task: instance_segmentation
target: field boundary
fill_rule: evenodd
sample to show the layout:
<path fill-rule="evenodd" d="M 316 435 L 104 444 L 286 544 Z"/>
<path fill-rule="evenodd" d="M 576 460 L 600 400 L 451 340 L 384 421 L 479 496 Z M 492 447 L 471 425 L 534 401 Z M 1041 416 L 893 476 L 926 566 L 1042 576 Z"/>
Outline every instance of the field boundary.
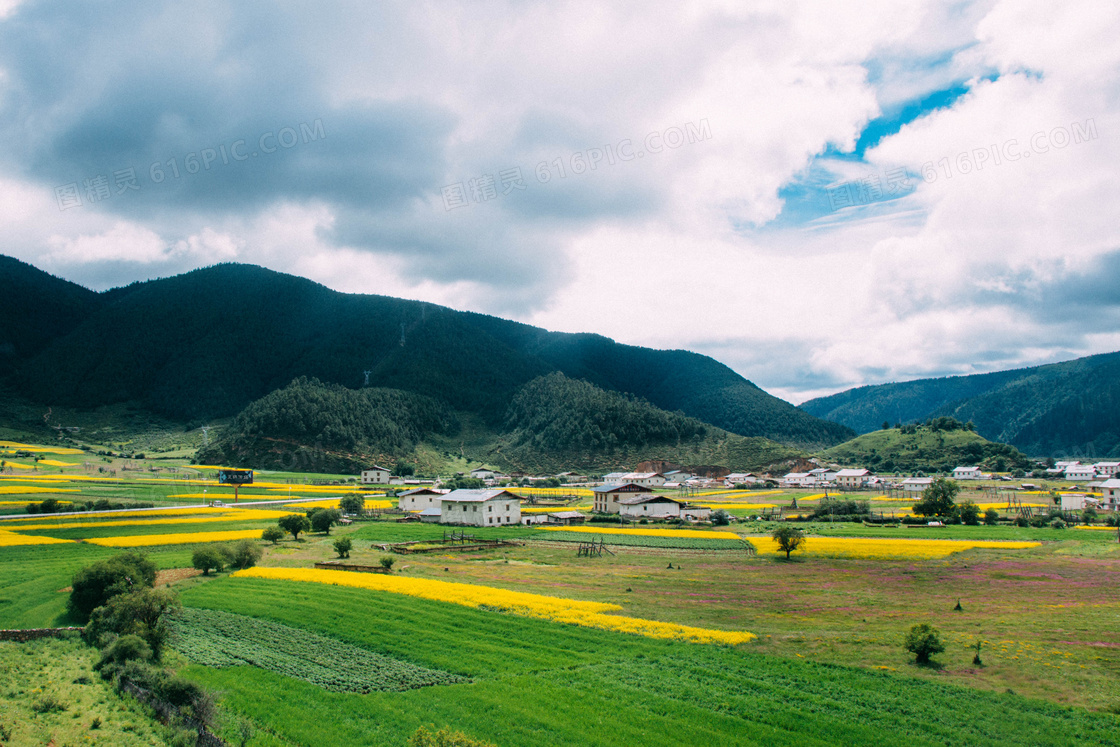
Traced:
<path fill-rule="evenodd" d="M 0 641 L 17 642 L 21 643 L 44 638 L 61 638 L 71 633 L 80 633 L 85 629 L 82 627 L 63 627 L 59 628 L 10 629 L 0 629 Z"/>

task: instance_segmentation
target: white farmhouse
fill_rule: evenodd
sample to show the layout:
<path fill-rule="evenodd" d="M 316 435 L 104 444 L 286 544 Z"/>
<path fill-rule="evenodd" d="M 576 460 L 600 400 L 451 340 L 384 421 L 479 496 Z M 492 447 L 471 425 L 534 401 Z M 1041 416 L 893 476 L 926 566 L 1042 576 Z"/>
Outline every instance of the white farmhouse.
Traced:
<path fill-rule="evenodd" d="M 374 465 L 375 466 L 361 472 L 361 483 L 366 484 L 389 484 L 391 479 L 390 470 L 380 466 Z"/>
<path fill-rule="evenodd" d="M 957 480 L 979 480 L 983 479 L 983 474 L 978 466 L 959 466 L 953 470 L 953 478 Z"/>
<path fill-rule="evenodd" d="M 655 472 L 647 472 L 643 473 L 637 472 L 633 472 L 623 475 L 620 482 L 646 486 L 657 487 L 664 485 L 667 480 L 663 474 Z"/>
<path fill-rule="evenodd" d="M 1098 477 L 1102 477 L 1106 479 L 1117 477 L 1120 473 L 1120 462 L 1110 461 L 1102 461 L 1094 464 L 1093 467 L 1096 472 Z"/>
<path fill-rule="evenodd" d="M 652 489 L 646 486 L 629 483 L 614 483 L 603 485 L 593 488 L 594 504 L 594 511 L 602 513 L 620 513 L 620 503 L 621 499 L 640 494 L 652 494 Z"/>
<path fill-rule="evenodd" d="M 1064 469 L 1064 475 L 1065 479 L 1073 481 L 1087 481 L 1095 479 L 1096 475 L 1096 470 L 1093 465 L 1083 465 L 1077 464 L 1068 466 Z"/>
<path fill-rule="evenodd" d="M 665 482 L 661 484 L 670 483 L 674 483 L 683 484 L 694 477 L 694 474 L 681 470 L 672 470 L 662 473 Z"/>
<path fill-rule="evenodd" d="M 493 470 L 486 468 L 476 468 L 470 472 L 470 477 L 473 478 L 483 480 L 489 480 L 494 479 L 496 472 Z"/>
<path fill-rule="evenodd" d="M 840 488 L 857 488 L 863 486 L 872 476 L 870 471 L 866 469 L 841 469 L 836 473 L 835 482 Z"/>
<path fill-rule="evenodd" d="M 603 475 L 602 479 L 604 484 L 613 484 L 621 482 L 623 477 L 630 473 L 626 472 L 612 472 L 607 474 Z"/>
<path fill-rule="evenodd" d="M 704 521 L 710 519 L 711 508 L 690 505 L 683 501 L 676 500 L 662 495 L 653 495 L 639 494 L 619 499 L 620 514 L 625 517 L 634 519 L 647 518 L 665 519 L 682 518 L 691 521 Z"/>
<path fill-rule="evenodd" d="M 727 487 L 733 487 L 737 484 L 751 484 L 758 482 L 758 478 L 752 473 L 744 472 L 742 473 L 730 473 L 723 478 L 724 485 Z"/>
<path fill-rule="evenodd" d="M 480 490 L 460 489 L 441 496 L 441 506 L 440 523 L 476 526 L 495 526 L 521 523 L 520 500 L 519 496 L 507 490 Z"/>
<path fill-rule="evenodd" d="M 1080 493 L 1063 493 L 1061 496 L 1061 510 L 1065 511 L 1078 510 L 1084 510 L 1087 506 L 1096 509 L 1099 505 L 1098 499 L 1090 497 Z"/>
<path fill-rule="evenodd" d="M 781 480 L 780 487 L 809 487 L 817 484 L 817 478 L 809 473 L 787 473 Z"/>
<path fill-rule="evenodd" d="M 1120 479 L 1110 479 L 1101 482 L 1098 488 L 1101 494 L 1100 503 L 1100 508 L 1111 511 L 1117 511 L 1120 507 Z"/>
<path fill-rule="evenodd" d="M 902 480 L 902 488 L 907 497 L 919 497 L 923 493 L 925 489 L 931 486 L 933 482 L 933 478 L 927 477 L 913 477 Z"/>
<path fill-rule="evenodd" d="M 440 510 L 442 497 L 450 491 L 445 490 L 423 487 L 406 491 L 398 494 L 398 507 L 402 510 L 413 512 L 419 512 L 430 509 Z"/>

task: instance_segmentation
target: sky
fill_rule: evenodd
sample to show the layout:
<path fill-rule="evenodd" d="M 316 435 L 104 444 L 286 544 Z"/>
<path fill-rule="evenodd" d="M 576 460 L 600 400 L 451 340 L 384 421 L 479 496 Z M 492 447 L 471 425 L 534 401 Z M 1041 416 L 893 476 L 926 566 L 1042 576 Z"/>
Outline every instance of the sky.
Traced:
<path fill-rule="evenodd" d="M 770 392 L 794 402 L 866 384 L 1021 367 L 1120 349 L 1120 4 L 1095 0 L 944 2 L 646 2 L 158 3 L 71 4 L 0 0 L 0 252 L 98 290 L 223 262 L 246 262 L 309 278 L 337 290 L 425 300 L 570 332 L 595 332 L 629 344 L 688 349 L 713 356 Z"/>

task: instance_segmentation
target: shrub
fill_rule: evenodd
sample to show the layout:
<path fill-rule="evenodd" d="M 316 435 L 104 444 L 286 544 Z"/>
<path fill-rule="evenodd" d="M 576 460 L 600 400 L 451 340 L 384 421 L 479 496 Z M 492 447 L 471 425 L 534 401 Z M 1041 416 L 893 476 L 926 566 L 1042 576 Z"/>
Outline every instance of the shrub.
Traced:
<path fill-rule="evenodd" d="M 68 706 L 53 694 L 43 693 L 31 706 L 34 711 L 38 713 L 45 714 L 65 711 Z"/>
<path fill-rule="evenodd" d="M 335 540 L 333 545 L 336 552 L 340 558 L 348 558 L 352 547 L 352 540 L 348 537 L 342 537 Z"/>
<path fill-rule="evenodd" d="M 989 526 L 996 525 L 998 521 L 999 515 L 995 509 L 989 508 L 984 512 L 984 524 Z"/>
<path fill-rule="evenodd" d="M 380 565 L 387 570 L 391 570 L 395 562 L 395 558 L 387 556 L 380 557 Z"/>
<path fill-rule="evenodd" d="M 67 605 L 70 613 L 82 621 L 87 621 L 94 609 L 103 605 L 114 596 L 136 589 L 153 587 L 156 576 L 156 566 L 141 553 L 127 552 L 86 567 L 73 576 L 71 593 Z"/>
<path fill-rule="evenodd" d="M 976 504 L 970 501 L 965 501 L 958 505 L 958 515 L 962 523 L 971 526 L 979 525 L 980 509 Z"/>
<path fill-rule="evenodd" d="M 227 561 L 226 554 L 219 549 L 214 547 L 207 546 L 196 549 L 192 555 L 192 563 L 193 567 L 202 571 L 204 575 L 209 575 L 210 570 L 221 571 Z"/>
<path fill-rule="evenodd" d="M 1059 518 L 1054 518 L 1049 522 L 1049 526 L 1054 529 L 1063 529 L 1067 528 L 1067 523 L 1063 519 Z"/>
<path fill-rule="evenodd" d="M 726 526 L 730 524 L 729 514 L 725 510 L 719 509 L 711 513 L 711 521 L 714 526 Z"/>
<path fill-rule="evenodd" d="M 260 559 L 263 552 L 262 548 L 253 541 L 249 539 L 244 539 L 225 547 L 226 552 L 226 556 L 230 565 L 235 568 L 242 569 L 248 568 L 254 566 Z"/>
<path fill-rule="evenodd" d="M 1020 515 L 1013 521 L 1014 525 L 1018 527 L 1025 528 L 1030 526 L 1029 520 L 1025 517 Z"/>
<path fill-rule="evenodd" d="M 870 504 L 867 500 L 842 500 L 830 498 L 824 498 L 810 515 L 810 519 L 823 520 L 860 521 L 871 513 Z"/>
<path fill-rule="evenodd" d="M 153 659 L 158 660 L 169 633 L 165 616 L 181 607 L 176 594 L 168 589 L 142 589 L 135 592 L 115 596 L 104 605 L 94 610 L 83 632 L 83 638 L 91 644 L 105 646 L 116 636 L 136 635 L 143 639 L 151 649 Z"/>
<path fill-rule="evenodd" d="M 491 743 L 476 739 L 461 732 L 454 732 L 447 728 L 432 732 L 422 725 L 409 739 L 407 743 L 408 747 L 496 747 Z"/>
<path fill-rule="evenodd" d="M 109 645 L 102 650 L 100 659 L 94 666 L 94 671 L 100 671 L 110 666 L 110 671 L 128 661 L 151 661 L 153 657 L 153 652 L 148 642 L 136 634 L 127 634 L 117 638 Z"/>
<path fill-rule="evenodd" d="M 1081 518 L 1085 524 L 1092 524 L 1096 521 L 1097 515 L 1097 511 L 1090 506 L 1086 506 L 1081 513 Z"/>
<path fill-rule="evenodd" d="M 262 540 L 269 541 L 274 544 L 278 544 L 282 540 L 286 532 L 278 527 L 267 527 L 262 532 Z"/>
<path fill-rule="evenodd" d="M 945 648 L 939 637 L 939 632 L 927 624 L 923 623 L 912 626 L 905 638 L 905 649 L 915 655 L 917 664 L 928 664 L 932 655 L 943 652 Z"/>
<path fill-rule="evenodd" d="M 356 514 L 362 512 L 365 507 L 365 496 L 359 493 L 348 493 L 340 499 L 340 509 L 344 512 L 350 514 Z"/>

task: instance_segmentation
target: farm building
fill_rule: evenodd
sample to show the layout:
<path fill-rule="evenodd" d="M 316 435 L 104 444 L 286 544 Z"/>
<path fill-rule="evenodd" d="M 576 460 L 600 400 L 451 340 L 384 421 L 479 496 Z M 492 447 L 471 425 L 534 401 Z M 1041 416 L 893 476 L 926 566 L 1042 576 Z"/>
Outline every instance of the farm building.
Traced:
<path fill-rule="evenodd" d="M 780 483 L 781 487 L 808 487 L 818 484 L 817 478 L 809 473 L 788 473 L 782 478 Z"/>
<path fill-rule="evenodd" d="M 659 519 L 676 518 L 682 518 L 693 521 L 710 519 L 711 510 L 706 507 L 692 506 L 684 502 L 661 495 L 635 495 L 620 499 L 620 514 L 625 517 L 632 518 L 655 518 Z"/>
<path fill-rule="evenodd" d="M 486 480 L 494 479 L 496 474 L 494 470 L 483 468 L 476 468 L 469 473 L 470 477 L 475 479 Z"/>
<path fill-rule="evenodd" d="M 441 499 L 448 491 L 424 487 L 410 490 L 398 494 L 398 507 L 402 510 L 417 512 L 430 508 L 440 509 Z"/>
<path fill-rule="evenodd" d="M 982 480 L 984 476 L 978 466 L 959 466 L 953 470 L 953 478 L 959 480 Z"/>
<path fill-rule="evenodd" d="M 520 497 L 509 491 L 499 489 L 493 490 L 476 490 L 460 489 L 441 496 L 441 508 L 440 523 L 476 526 L 494 526 L 521 523 Z"/>
<path fill-rule="evenodd" d="M 865 469 L 841 469 L 836 474 L 835 481 L 838 486 L 844 488 L 857 488 L 863 486 L 872 476 L 869 470 Z"/>
<path fill-rule="evenodd" d="M 629 472 L 614 472 L 603 475 L 602 479 L 604 484 L 612 484 L 620 482 Z"/>
<path fill-rule="evenodd" d="M 1065 511 L 1076 510 L 1083 510 L 1087 507 L 1091 507 L 1095 509 L 1099 507 L 1099 501 L 1095 498 L 1089 497 L 1084 494 L 1078 493 L 1063 493 L 1061 496 L 1061 510 Z"/>
<path fill-rule="evenodd" d="M 422 523 L 440 523 L 441 517 L 441 507 L 435 507 L 427 508 L 417 513 Z"/>
<path fill-rule="evenodd" d="M 594 501 L 594 510 L 603 513 L 620 513 L 620 499 L 637 494 L 652 494 L 652 489 L 646 486 L 630 483 L 613 483 L 599 486 L 593 489 Z"/>
<path fill-rule="evenodd" d="M 651 486 L 657 487 L 663 485 L 667 480 L 663 474 L 654 472 L 632 472 L 623 475 L 620 481 L 626 483 L 630 483 L 638 485 Z"/>
<path fill-rule="evenodd" d="M 1099 488 L 1101 494 L 1100 503 L 1100 508 L 1105 510 L 1116 511 L 1120 508 L 1120 479 L 1109 479 L 1100 483 Z"/>
<path fill-rule="evenodd" d="M 722 479 L 726 487 L 732 487 L 737 484 L 751 484 L 756 482 L 759 480 L 753 473 L 746 472 L 742 473 L 730 473 Z"/>
<path fill-rule="evenodd" d="M 1068 480 L 1079 481 L 1087 481 L 1095 479 L 1096 475 L 1096 470 L 1094 466 L 1090 465 L 1082 465 L 1079 464 L 1067 466 L 1064 471 L 1064 478 Z"/>
<path fill-rule="evenodd" d="M 902 490 L 910 497 L 918 497 L 924 490 L 932 485 L 933 478 L 925 477 L 911 477 L 902 481 Z"/>
<path fill-rule="evenodd" d="M 695 477 L 694 474 L 681 470 L 673 470 L 662 473 L 665 483 L 669 483 L 669 482 L 682 484 Z"/>
<path fill-rule="evenodd" d="M 366 484 L 389 484 L 391 479 L 390 470 L 380 466 L 374 465 L 375 466 L 361 472 L 361 483 Z"/>
<path fill-rule="evenodd" d="M 1093 465 L 1098 477 L 1103 477 L 1107 479 L 1117 477 L 1120 473 L 1120 462 L 1109 461 L 1098 462 Z"/>

